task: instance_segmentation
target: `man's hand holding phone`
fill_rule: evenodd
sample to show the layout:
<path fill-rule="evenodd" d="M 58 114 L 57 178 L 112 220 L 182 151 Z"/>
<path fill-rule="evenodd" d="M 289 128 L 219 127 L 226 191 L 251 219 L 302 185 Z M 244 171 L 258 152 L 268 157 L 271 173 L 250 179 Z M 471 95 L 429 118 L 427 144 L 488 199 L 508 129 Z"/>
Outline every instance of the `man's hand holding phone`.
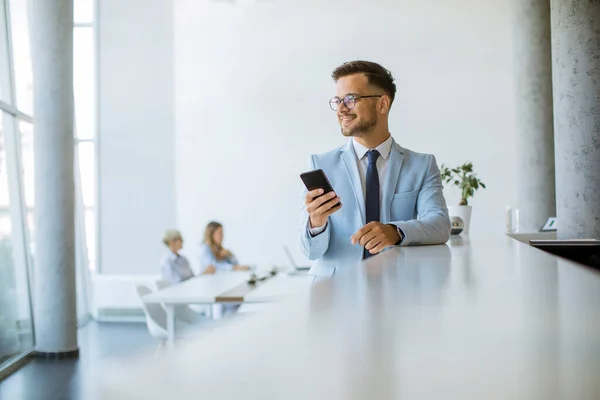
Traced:
<path fill-rule="evenodd" d="M 340 210 L 342 206 L 339 197 L 332 191 L 325 194 L 323 189 L 316 189 L 308 192 L 305 197 L 305 205 L 310 218 L 310 227 L 315 228 L 324 226 L 327 222 L 329 216 Z"/>

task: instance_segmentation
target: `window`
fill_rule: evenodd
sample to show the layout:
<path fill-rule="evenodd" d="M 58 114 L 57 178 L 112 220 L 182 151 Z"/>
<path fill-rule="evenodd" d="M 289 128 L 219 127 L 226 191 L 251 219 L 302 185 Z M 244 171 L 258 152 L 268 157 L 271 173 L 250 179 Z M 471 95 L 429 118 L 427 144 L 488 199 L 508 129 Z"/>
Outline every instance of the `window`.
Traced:
<path fill-rule="evenodd" d="M 28 0 L 0 0 L 0 376 L 3 369 L 20 356 L 32 350 L 34 345 L 33 326 L 30 297 L 30 274 L 32 264 L 35 260 L 35 230 L 34 219 L 35 201 L 33 101 L 33 87 L 32 64 L 29 33 Z M 75 134 L 77 205 L 76 249 L 77 271 L 77 308 L 79 317 L 87 315 L 88 272 L 95 270 L 95 103 L 94 0 L 74 0 L 74 65 Z"/>
<path fill-rule="evenodd" d="M 95 271 L 95 215 L 94 211 L 96 182 L 95 184 L 95 164 L 94 143 L 88 142 L 82 142 L 77 145 L 78 167 L 80 176 L 81 194 L 81 201 L 83 204 L 84 216 L 85 238 L 87 246 L 87 252 L 89 268 L 90 271 Z"/>
<path fill-rule="evenodd" d="M 95 200 L 96 196 L 95 163 L 95 106 L 96 102 L 95 87 L 95 55 L 93 18 L 94 14 L 94 0 L 75 0 L 74 5 L 74 71 L 75 133 L 77 145 L 75 154 L 78 156 L 79 176 L 84 221 L 86 250 L 89 270 L 94 273 L 96 267 L 96 227 Z"/>
<path fill-rule="evenodd" d="M 94 137 L 95 94 L 94 59 L 93 28 L 89 27 L 74 27 L 74 85 L 75 107 L 75 117 L 76 137 L 79 139 L 90 139 Z"/>
<path fill-rule="evenodd" d="M 10 0 L 9 3 L 11 33 L 10 38 L 14 65 L 13 69 L 14 73 L 14 85 L 16 97 L 15 105 L 21 111 L 26 114 L 31 115 L 33 110 L 33 86 L 32 67 L 29 34 L 27 5 L 28 0 Z"/>
<path fill-rule="evenodd" d="M 28 50 L 21 51 L 27 38 L 18 37 L 15 41 L 11 41 L 12 35 L 27 35 L 26 1 L 5 0 L 0 3 L 0 71 L 0 168 L 0 372 L 19 357 L 32 350 L 34 344 L 32 316 L 30 298 L 29 271 L 31 257 L 28 248 L 23 199 L 19 137 L 17 126 L 17 118 L 31 120 L 31 96 L 27 99 L 26 86 L 27 74 L 26 61 Z M 17 64 L 23 66 L 25 71 L 20 71 L 17 85 L 14 72 Z M 15 45 L 21 46 L 15 51 Z M 9 12 L 14 10 L 14 16 Z"/>
<path fill-rule="evenodd" d="M 88 276 L 96 270 L 96 227 L 95 200 L 96 196 L 95 161 L 95 79 L 95 55 L 93 18 L 94 14 L 94 0 L 74 0 L 73 60 L 75 120 L 76 165 L 75 172 L 76 187 L 78 191 L 76 199 L 77 209 L 77 252 L 76 256 L 77 264 L 77 300 L 78 316 L 83 317 L 89 313 L 87 298 L 89 281 Z"/>
<path fill-rule="evenodd" d="M 76 25 L 81 24 L 87 24 L 91 25 L 93 21 L 94 17 L 94 0 L 74 0 L 74 22 Z"/>
<path fill-rule="evenodd" d="M 22 226 L 18 193 L 13 192 L 18 185 L 11 184 L 11 173 L 14 182 L 15 170 L 9 171 L 9 161 L 12 157 L 10 164 L 14 165 L 16 160 L 13 146 L 9 146 L 6 139 L 6 132 L 14 132 L 14 119 L 12 115 L 0 113 L 0 370 L 14 358 L 25 352 L 33 347 L 32 317 L 31 313 L 27 272 L 27 264 L 23 255 L 24 244 L 15 233 L 15 223 Z"/>

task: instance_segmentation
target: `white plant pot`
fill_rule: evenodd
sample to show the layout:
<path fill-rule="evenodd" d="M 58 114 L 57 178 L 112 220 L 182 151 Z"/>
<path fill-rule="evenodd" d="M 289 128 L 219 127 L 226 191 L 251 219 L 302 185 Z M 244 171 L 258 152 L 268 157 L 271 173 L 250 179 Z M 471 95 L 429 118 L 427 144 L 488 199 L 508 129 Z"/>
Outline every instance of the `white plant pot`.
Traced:
<path fill-rule="evenodd" d="M 471 217 L 472 207 L 470 206 L 448 206 L 449 215 L 452 221 L 452 217 L 456 217 L 460 218 L 463 222 L 464 226 L 461 234 L 469 234 L 470 221 Z"/>

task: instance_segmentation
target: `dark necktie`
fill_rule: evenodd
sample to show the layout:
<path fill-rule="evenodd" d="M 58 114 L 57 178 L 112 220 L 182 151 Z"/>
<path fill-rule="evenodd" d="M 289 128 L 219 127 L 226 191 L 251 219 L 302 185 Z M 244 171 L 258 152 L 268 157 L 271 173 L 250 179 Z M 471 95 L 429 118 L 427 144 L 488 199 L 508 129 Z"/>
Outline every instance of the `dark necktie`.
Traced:
<path fill-rule="evenodd" d="M 380 222 L 380 189 L 378 173 L 376 163 L 380 153 L 376 150 L 371 150 L 367 152 L 368 160 L 368 164 L 366 176 L 366 222 L 367 224 L 374 221 Z M 366 259 L 373 255 L 365 249 L 363 251 L 363 258 Z"/>

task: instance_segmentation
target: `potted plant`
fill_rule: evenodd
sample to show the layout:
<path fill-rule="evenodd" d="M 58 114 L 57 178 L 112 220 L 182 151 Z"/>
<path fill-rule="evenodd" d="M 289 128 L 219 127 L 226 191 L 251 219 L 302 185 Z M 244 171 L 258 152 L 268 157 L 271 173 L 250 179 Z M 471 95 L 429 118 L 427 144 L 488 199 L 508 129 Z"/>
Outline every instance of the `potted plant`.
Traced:
<path fill-rule="evenodd" d="M 441 177 L 444 182 L 460 189 L 461 193 L 461 198 L 458 206 L 449 206 L 448 208 L 454 232 L 456 216 L 461 219 L 463 224 L 462 234 L 463 233 L 468 235 L 472 209 L 468 204 L 468 199 L 474 195 L 475 191 L 481 188 L 486 188 L 485 184 L 478 178 L 473 170 L 473 165 L 470 161 L 460 166 L 450 169 L 442 163 L 441 170 Z M 461 221 L 456 221 L 459 226 Z"/>

